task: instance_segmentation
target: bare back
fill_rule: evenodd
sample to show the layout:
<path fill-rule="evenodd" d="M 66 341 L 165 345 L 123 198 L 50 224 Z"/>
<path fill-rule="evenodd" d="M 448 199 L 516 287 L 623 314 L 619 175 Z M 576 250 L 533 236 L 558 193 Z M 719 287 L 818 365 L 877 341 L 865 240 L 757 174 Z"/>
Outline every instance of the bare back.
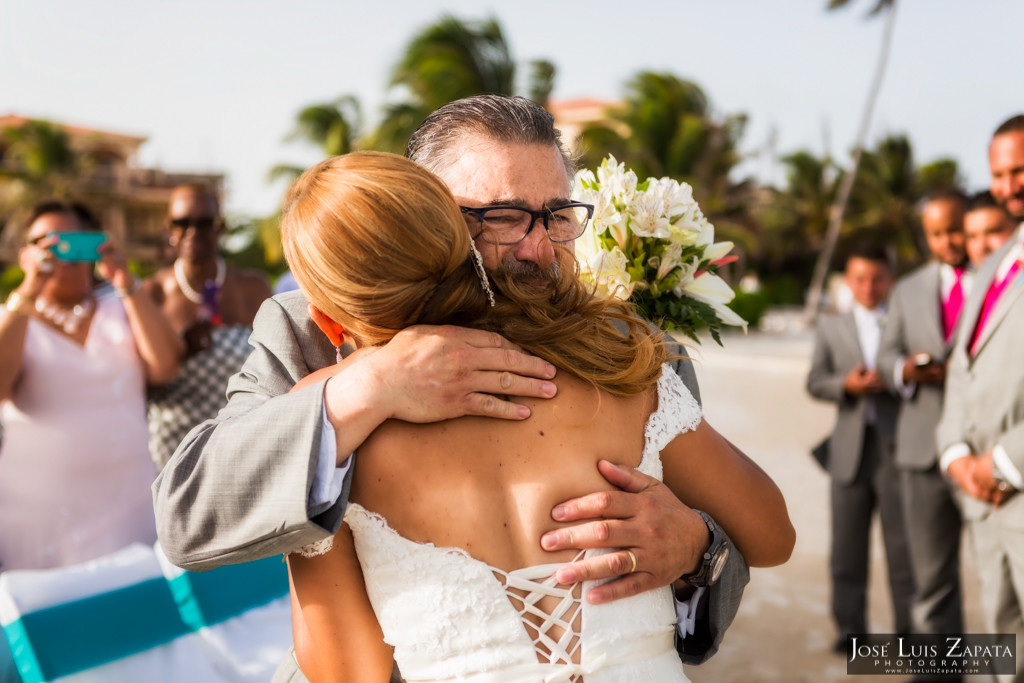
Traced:
<path fill-rule="evenodd" d="M 518 422 L 469 417 L 428 425 L 389 421 L 376 430 L 359 450 L 351 500 L 384 516 L 397 532 L 415 542 L 431 542 L 438 546 L 462 548 L 481 561 L 504 570 L 572 559 L 573 553 L 552 554 L 541 549 L 538 540 L 544 532 L 561 526 L 550 518 L 550 510 L 561 501 L 612 488 L 596 468 L 600 459 L 637 467 L 643 448 L 645 423 L 655 405 L 654 388 L 637 397 L 616 398 L 564 373 L 557 378 L 558 392 L 554 399 L 530 401 L 531 419 Z"/>

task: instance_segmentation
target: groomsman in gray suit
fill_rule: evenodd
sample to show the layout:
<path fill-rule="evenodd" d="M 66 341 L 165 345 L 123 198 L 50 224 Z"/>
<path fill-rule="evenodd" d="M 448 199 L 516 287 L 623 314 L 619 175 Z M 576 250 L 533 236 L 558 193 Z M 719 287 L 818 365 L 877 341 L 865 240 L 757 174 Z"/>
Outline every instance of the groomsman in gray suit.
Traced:
<path fill-rule="evenodd" d="M 844 279 L 854 298 L 852 311 L 819 319 L 807 388 L 811 396 L 837 405 L 837 421 L 827 444 L 827 468 L 831 477 L 832 543 L 831 547 L 832 613 L 838 633 L 835 650 L 845 652 L 848 635 L 867 632 L 866 618 L 870 528 L 876 508 L 880 513 L 897 634 L 911 631 L 910 607 L 913 585 L 898 483 L 893 458 L 893 439 L 898 400 L 887 392 L 876 363 L 886 298 L 892 286 L 891 268 L 885 251 L 867 244 L 852 251 L 847 260 Z"/>
<path fill-rule="evenodd" d="M 912 613 L 915 633 L 954 634 L 963 633 L 959 562 L 961 529 L 960 516 L 950 484 L 939 471 L 934 435 L 941 413 L 946 362 L 965 298 L 969 292 L 971 276 L 967 269 L 963 222 L 967 199 L 962 193 L 951 191 L 932 195 L 922 207 L 921 224 L 933 260 L 902 278 L 891 295 L 877 358 L 881 376 L 888 388 L 902 397 L 897 423 L 895 453 L 916 591 Z"/>
<path fill-rule="evenodd" d="M 959 487 L 958 495 L 976 556 L 982 591 L 982 606 L 990 632 L 1015 634 L 1018 673 L 999 680 L 1024 681 L 1024 496 L 1018 495 L 1024 487 L 1024 285 L 1021 262 L 1024 253 L 1024 229 L 1019 228 L 1011 239 L 985 261 L 975 277 L 973 290 L 964 307 L 962 324 L 949 365 L 943 411 L 937 432 L 940 466 Z M 1007 120 L 996 130 L 989 147 L 992 195 L 1019 224 L 1024 220 L 1024 113 Z"/>
<path fill-rule="evenodd" d="M 430 422 L 472 414 L 505 419 L 526 419 L 530 411 L 514 397 L 548 398 L 555 393 L 552 365 L 520 352 L 495 334 L 453 327 L 412 327 L 385 344 L 328 380 L 289 394 L 296 381 L 335 362 L 344 350 L 335 350 L 310 320 L 302 292 L 290 292 L 268 300 L 258 313 L 250 341 L 255 350 L 228 386 L 229 402 L 217 417 L 200 425 L 186 437 L 153 486 L 161 543 L 173 564 L 198 570 L 289 552 L 336 533 L 342 521 L 358 446 L 385 419 Z M 721 578 L 695 590 L 679 580 L 713 563 L 709 528 L 659 482 L 634 471 L 621 470 L 608 477 L 622 491 L 568 501 L 551 512 L 554 520 L 580 524 L 546 534 L 540 541 L 545 549 L 630 546 L 636 558 L 634 566 L 622 566 L 615 553 L 573 564 L 574 581 L 620 577 L 595 589 L 604 602 L 660 586 L 676 583 L 680 623 L 688 633 L 678 644 L 684 663 L 699 663 L 714 653 L 736 610 L 749 573 L 738 551 L 729 554 Z M 571 164 L 549 113 L 522 98 L 476 96 L 448 104 L 429 116 L 411 139 L 407 155 L 444 179 L 461 205 L 472 207 L 510 205 L 536 212 L 531 228 L 521 242 L 483 251 L 485 268 L 502 268 L 522 278 L 532 278 L 555 261 L 542 210 L 568 203 Z M 525 171 L 516 161 L 521 150 L 538 144 L 550 150 L 550 163 Z M 676 369 L 697 397 L 693 368 L 687 360 Z M 466 160 L 485 147 L 489 152 L 486 163 L 472 168 Z"/>

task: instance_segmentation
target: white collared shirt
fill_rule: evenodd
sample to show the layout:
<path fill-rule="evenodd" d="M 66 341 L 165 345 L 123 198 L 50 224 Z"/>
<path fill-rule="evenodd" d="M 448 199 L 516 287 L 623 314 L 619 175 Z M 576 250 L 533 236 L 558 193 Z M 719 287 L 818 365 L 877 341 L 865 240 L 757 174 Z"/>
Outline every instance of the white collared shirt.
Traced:
<path fill-rule="evenodd" d="M 864 365 L 869 370 L 875 369 L 881 334 L 881 322 L 885 313 L 885 304 L 880 305 L 874 309 L 868 309 L 858 303 L 854 303 L 852 310 L 857 328 L 858 338 L 863 355 Z"/>

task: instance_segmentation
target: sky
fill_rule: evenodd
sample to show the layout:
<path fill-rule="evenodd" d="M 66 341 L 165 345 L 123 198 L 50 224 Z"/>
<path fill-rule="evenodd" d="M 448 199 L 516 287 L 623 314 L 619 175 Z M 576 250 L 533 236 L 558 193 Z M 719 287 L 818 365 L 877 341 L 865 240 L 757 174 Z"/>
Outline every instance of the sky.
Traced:
<path fill-rule="evenodd" d="M 277 163 L 308 165 L 319 160 L 315 150 L 285 140 L 301 107 L 351 94 L 359 98 L 368 127 L 378 120 L 381 106 L 399 95 L 387 88 L 390 72 L 411 36 L 446 13 L 464 20 L 498 19 L 522 74 L 531 59 L 548 59 L 558 67 L 552 99 L 619 99 L 629 78 L 641 70 L 670 72 L 701 85 L 718 115 L 746 113 L 750 119 L 740 149 L 750 157 L 740 170 L 767 182 L 782 180 L 777 158 L 800 148 L 845 160 L 853 143 L 882 36 L 883 20 L 864 17 L 876 0 L 854 0 L 846 10 L 825 12 L 826 0 L 586 0 L 493 2 L 474 0 L 293 0 L 286 2 L 263 0 L 93 0 L 77 3 L 55 0 L 0 0 L 0 115 L 13 113 L 147 137 L 138 164 L 170 171 L 226 173 L 226 211 L 237 216 L 267 215 L 278 207 L 284 187 L 267 184 L 267 171 Z M 1020 0 L 899 0 L 889 67 L 870 130 L 869 143 L 889 133 L 909 136 L 918 164 L 949 156 L 957 160 L 969 190 L 984 189 L 988 182 L 986 146 L 996 125 L 1024 109 L 1024 3 Z"/>

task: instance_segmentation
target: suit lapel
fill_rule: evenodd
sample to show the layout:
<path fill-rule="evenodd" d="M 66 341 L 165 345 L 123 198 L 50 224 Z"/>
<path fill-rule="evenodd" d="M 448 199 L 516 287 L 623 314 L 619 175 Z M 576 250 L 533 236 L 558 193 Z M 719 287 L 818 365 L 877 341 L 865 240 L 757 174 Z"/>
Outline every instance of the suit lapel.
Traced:
<path fill-rule="evenodd" d="M 861 347 L 859 334 L 854 313 L 851 311 L 840 316 L 839 321 L 843 339 L 846 340 L 849 347 L 855 354 L 859 358 L 861 363 L 867 364 L 863 348 Z"/>
<path fill-rule="evenodd" d="M 984 327 L 976 355 L 980 355 L 988 341 L 996 330 L 1006 318 L 1008 313 L 1024 291 L 1024 284 L 1019 273 L 1013 282 L 1009 283 L 997 302 Z"/>
<path fill-rule="evenodd" d="M 1012 246 L 1013 241 L 1018 238 L 1016 234 L 1010 240 L 988 258 L 975 275 L 971 292 L 964 305 L 962 313 L 956 342 L 957 346 L 963 346 L 969 360 L 969 364 L 973 364 L 973 357 L 970 353 L 971 345 L 988 290 L 993 282 L 999 265 Z"/>
<path fill-rule="evenodd" d="M 943 332 L 942 309 L 942 291 L 940 273 L 940 264 L 934 261 L 924 275 L 921 282 L 922 290 L 913 297 L 915 301 L 926 302 L 931 299 L 931 305 L 922 305 L 919 309 L 922 327 L 932 339 L 933 344 L 935 348 L 945 348 L 946 344 Z"/>

